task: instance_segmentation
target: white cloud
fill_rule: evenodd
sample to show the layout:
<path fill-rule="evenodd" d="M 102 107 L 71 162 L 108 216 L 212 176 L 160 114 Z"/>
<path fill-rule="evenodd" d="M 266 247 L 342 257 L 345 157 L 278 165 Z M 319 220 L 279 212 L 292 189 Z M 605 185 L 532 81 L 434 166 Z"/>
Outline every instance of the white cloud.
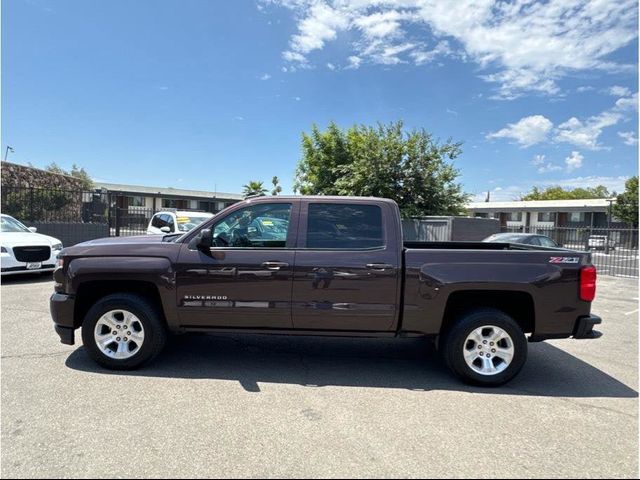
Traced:
<path fill-rule="evenodd" d="M 580 86 L 582 87 L 578 87 L 576 91 L 579 93 L 581 93 L 589 91 L 593 91 L 595 88 L 591 86 Z"/>
<path fill-rule="evenodd" d="M 535 155 L 532 161 L 531 160 L 532 165 L 537 166 L 544 164 L 545 160 L 545 155 L 543 155 L 537 154 L 539 155 Z"/>
<path fill-rule="evenodd" d="M 583 161 L 584 157 L 577 151 L 572 151 L 571 153 L 565 160 L 566 167 L 568 172 L 578 169 L 583 167 Z"/>
<path fill-rule="evenodd" d="M 560 92 L 558 81 L 567 75 L 582 71 L 609 71 L 634 70 L 634 66 L 616 64 L 610 60 L 610 54 L 632 42 L 637 36 L 637 4 L 635 0 L 604 1 L 584 0 L 551 0 L 544 2 L 521 0 L 510 2 L 495 0 L 471 0 L 463 2 L 445 2 L 441 0 L 325 0 L 263 0 L 283 6 L 293 11 L 296 18 L 298 32 L 291 37 L 288 50 L 283 54 L 285 60 L 294 63 L 307 63 L 310 53 L 325 47 L 328 42 L 336 41 L 340 32 L 349 31 L 352 51 L 349 55 L 371 63 L 396 64 L 411 60 L 419 64 L 432 61 L 434 57 L 454 54 L 475 62 L 485 71 L 482 78 L 497 84 L 499 97 L 509 99 L 528 92 L 556 95 Z M 412 46 L 395 54 L 380 55 L 400 46 Z M 450 46 L 453 42 L 456 52 Z"/>
<path fill-rule="evenodd" d="M 630 89 L 626 87 L 618 86 L 613 86 L 608 89 L 608 93 L 611 95 L 621 97 L 625 97 L 630 95 L 631 93 Z"/>
<path fill-rule="evenodd" d="M 411 52 L 410 56 L 412 57 L 416 65 L 423 65 L 431 62 L 440 56 L 444 56 L 453 55 L 453 51 L 450 46 L 449 42 L 445 41 L 441 41 L 431 50 L 427 50 L 417 49 Z"/>
<path fill-rule="evenodd" d="M 332 71 L 336 69 L 336 66 L 330 62 L 326 64 L 327 68 Z"/>
<path fill-rule="evenodd" d="M 551 163 L 552 162 L 548 162 L 547 164 L 541 166 L 537 169 L 538 173 L 547 173 L 562 170 L 562 167 L 559 166 Z"/>
<path fill-rule="evenodd" d="M 327 4 L 315 2 L 308 6 L 304 16 L 298 23 L 298 33 L 292 37 L 289 48 L 299 56 L 294 61 L 300 61 L 299 58 L 314 50 L 323 49 L 325 42 L 333 40 L 336 38 L 338 31 L 346 29 L 349 24 L 349 20 L 343 13 Z"/>
<path fill-rule="evenodd" d="M 548 119 L 541 115 L 532 115 L 534 116 L 525 117 L 513 124 L 509 124 L 504 128 L 496 132 L 488 134 L 487 139 L 498 138 L 510 138 L 516 141 L 524 147 L 527 147 L 546 140 L 548 134 L 553 127 L 553 123 Z"/>
<path fill-rule="evenodd" d="M 239 121 L 243 121 L 244 119 L 244 117 L 242 116 L 236 116 L 235 115 L 234 120 Z"/>
<path fill-rule="evenodd" d="M 603 129 L 617 124 L 623 117 L 621 114 L 613 111 L 605 111 L 598 115 L 590 117 L 584 122 L 574 117 L 559 125 L 556 132 L 555 141 L 568 143 L 593 150 L 597 150 L 602 148 L 598 141 Z"/>
<path fill-rule="evenodd" d="M 599 176 L 585 176 L 583 177 L 577 177 L 556 181 L 541 182 L 542 185 L 547 186 L 554 185 L 566 188 L 575 188 L 579 187 L 584 188 L 595 187 L 599 185 L 605 186 L 610 192 L 615 191 L 619 192 L 624 191 L 624 185 L 628 177 L 622 176 L 615 177 Z"/>
<path fill-rule="evenodd" d="M 271 75 L 267 73 L 263 74 L 260 78 L 260 80 L 261 80 L 265 81 L 270 79 L 271 77 Z"/>
<path fill-rule="evenodd" d="M 296 101 L 301 101 L 301 97 L 297 96 L 296 96 L 292 98 Z"/>
<path fill-rule="evenodd" d="M 576 117 L 572 117 L 557 126 L 553 131 L 552 140 L 557 143 L 567 143 L 592 150 L 599 150 L 604 148 L 599 139 L 604 129 L 615 125 L 624 120 L 628 115 L 627 111 L 637 107 L 638 93 L 617 100 L 613 107 L 583 120 Z M 540 114 L 535 116 L 524 117 L 514 124 L 509 124 L 498 132 L 490 133 L 486 138 L 512 138 L 525 147 L 548 140 L 548 134 L 552 132 L 553 122 Z"/>
<path fill-rule="evenodd" d="M 546 156 L 538 154 L 539 155 L 535 155 L 531 162 L 532 165 L 538 167 L 537 169 L 538 173 L 547 173 L 562 170 L 562 167 L 546 161 Z"/>
<path fill-rule="evenodd" d="M 616 101 L 615 108 L 622 111 L 627 110 L 638 109 L 638 92 L 629 97 L 621 98 Z"/>
<path fill-rule="evenodd" d="M 626 145 L 633 146 L 638 144 L 638 139 L 635 132 L 631 131 L 627 131 L 629 132 L 618 132 L 618 136 L 621 137 Z"/>
<path fill-rule="evenodd" d="M 362 63 L 362 59 L 360 57 L 356 56 L 351 56 L 348 58 L 349 66 L 346 68 L 358 69 Z"/>

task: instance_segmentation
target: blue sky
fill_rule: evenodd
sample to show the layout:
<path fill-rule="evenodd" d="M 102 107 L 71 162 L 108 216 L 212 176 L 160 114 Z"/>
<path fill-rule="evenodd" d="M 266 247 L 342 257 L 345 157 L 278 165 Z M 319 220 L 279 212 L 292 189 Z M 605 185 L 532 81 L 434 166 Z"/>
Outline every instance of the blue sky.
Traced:
<path fill-rule="evenodd" d="M 403 120 L 408 128 L 424 128 L 440 138 L 464 141 L 463 154 L 456 160 L 466 192 L 482 197 L 490 189 L 494 200 L 512 200 L 535 185 L 591 186 L 602 183 L 617 191 L 638 168 L 638 9 L 635 1 L 590 2 L 579 0 L 536 2 L 447 2 L 431 0 L 333 0 L 240 0 L 227 2 L 208 0 L 15 0 L 2 2 L 2 153 L 10 145 L 9 161 L 42 167 L 54 161 L 67 169 L 75 162 L 100 181 L 236 192 L 250 179 L 269 181 L 274 174 L 280 177 L 285 193 L 291 192 L 296 164 L 300 157 L 300 137 L 314 122 L 323 128 L 332 119 L 342 126 Z"/>

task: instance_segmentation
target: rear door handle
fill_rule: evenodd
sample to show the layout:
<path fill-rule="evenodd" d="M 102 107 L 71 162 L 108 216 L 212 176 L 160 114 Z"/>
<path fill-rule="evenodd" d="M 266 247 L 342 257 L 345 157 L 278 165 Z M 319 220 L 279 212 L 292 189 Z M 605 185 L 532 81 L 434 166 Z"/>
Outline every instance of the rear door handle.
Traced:
<path fill-rule="evenodd" d="M 378 270 L 384 270 L 396 268 L 392 264 L 380 263 L 370 263 L 365 265 L 367 269 Z"/>
<path fill-rule="evenodd" d="M 266 261 L 261 264 L 261 266 L 269 270 L 279 270 L 282 268 L 288 267 L 290 265 L 289 264 L 285 262 L 273 261 Z"/>

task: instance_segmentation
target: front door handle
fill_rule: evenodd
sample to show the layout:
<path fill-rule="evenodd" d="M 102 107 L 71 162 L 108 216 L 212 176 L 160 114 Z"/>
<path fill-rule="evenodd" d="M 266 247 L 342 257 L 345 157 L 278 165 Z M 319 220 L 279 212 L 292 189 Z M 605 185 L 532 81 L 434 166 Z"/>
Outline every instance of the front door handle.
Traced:
<path fill-rule="evenodd" d="M 366 265 L 367 270 L 368 269 L 375 270 L 384 270 L 396 268 L 391 264 L 381 263 L 370 263 Z"/>
<path fill-rule="evenodd" d="M 279 270 L 282 268 L 288 267 L 290 265 L 289 264 L 285 262 L 273 261 L 266 261 L 261 264 L 261 266 L 269 270 Z"/>

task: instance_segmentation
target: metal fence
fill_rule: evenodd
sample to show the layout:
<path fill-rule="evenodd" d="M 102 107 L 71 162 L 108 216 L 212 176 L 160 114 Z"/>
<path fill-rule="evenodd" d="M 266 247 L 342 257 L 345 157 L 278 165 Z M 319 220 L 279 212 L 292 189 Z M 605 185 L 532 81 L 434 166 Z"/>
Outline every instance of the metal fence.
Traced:
<path fill-rule="evenodd" d="M 1 193 L 1 210 L 30 226 L 36 226 L 39 232 L 60 238 L 64 236 L 64 244 L 69 245 L 103 236 L 128 236 L 145 234 L 151 218 L 157 211 L 166 210 L 132 206 L 117 206 L 117 195 L 105 191 L 69 190 L 3 186 Z M 551 238 L 562 247 L 592 253 L 592 259 L 600 274 L 617 276 L 638 277 L 639 270 L 638 253 L 638 229 L 587 227 L 502 227 L 502 231 L 540 234 Z M 434 217 L 430 219 L 412 219 L 403 221 L 404 234 L 407 240 L 428 241 L 451 241 L 455 221 L 444 217 Z M 474 235 L 485 235 L 473 228 Z"/>
<path fill-rule="evenodd" d="M 546 236 L 554 240 L 559 246 L 569 249 L 588 252 L 592 253 L 592 262 L 597 267 L 599 274 L 616 276 L 637 278 L 639 274 L 638 245 L 638 229 L 590 227 L 502 227 L 503 232 L 533 233 Z"/>

